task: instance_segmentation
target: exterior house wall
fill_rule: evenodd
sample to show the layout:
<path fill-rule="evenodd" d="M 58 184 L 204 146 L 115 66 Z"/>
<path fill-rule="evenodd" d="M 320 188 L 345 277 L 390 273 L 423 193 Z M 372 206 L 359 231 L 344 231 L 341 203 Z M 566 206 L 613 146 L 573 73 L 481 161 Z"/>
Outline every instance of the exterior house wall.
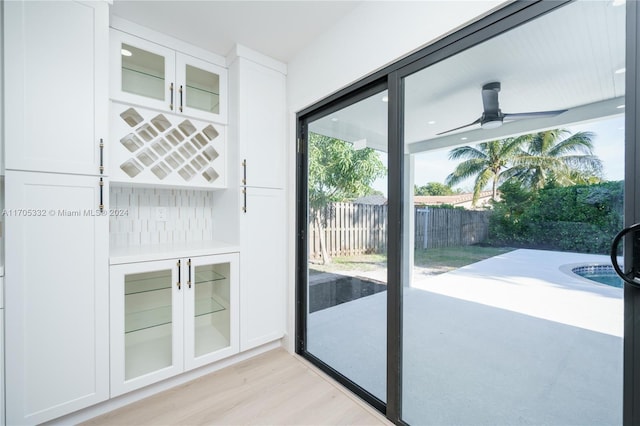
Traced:
<path fill-rule="evenodd" d="M 501 0 L 472 0 L 468 1 L 393 1 L 365 2 L 331 27 L 288 64 L 287 91 L 289 114 L 289 136 L 287 189 L 288 193 L 287 207 L 288 215 L 288 302 L 287 339 L 286 346 L 289 351 L 294 352 L 295 320 L 295 200 L 295 179 L 296 113 L 327 96 L 417 50 L 508 2 Z"/>

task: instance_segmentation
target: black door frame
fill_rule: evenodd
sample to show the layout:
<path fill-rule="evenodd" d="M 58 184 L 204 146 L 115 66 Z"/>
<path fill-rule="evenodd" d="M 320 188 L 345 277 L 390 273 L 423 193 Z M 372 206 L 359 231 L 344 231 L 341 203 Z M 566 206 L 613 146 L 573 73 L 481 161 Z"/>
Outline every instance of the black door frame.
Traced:
<path fill-rule="evenodd" d="M 308 212 L 307 196 L 308 192 L 308 152 L 306 148 L 309 123 L 370 97 L 387 89 L 386 79 L 381 78 L 370 81 L 356 90 L 349 92 L 349 96 L 339 97 L 313 110 L 307 114 L 298 117 L 297 132 L 297 143 L 298 147 L 296 177 L 298 183 L 296 224 L 298 232 L 296 240 L 296 335 L 295 344 L 297 353 L 301 355 L 330 376 L 363 399 L 382 413 L 386 413 L 386 407 L 384 402 L 306 350 L 307 328 L 307 297 L 308 280 L 307 271 L 308 259 L 306 231 Z"/>
<path fill-rule="evenodd" d="M 316 365 L 386 415 L 389 420 L 397 424 L 404 424 L 401 411 L 402 403 L 402 254 L 403 182 L 403 82 L 405 77 L 491 38 L 570 3 L 570 0 L 514 1 L 455 32 L 327 97 L 297 114 L 296 195 L 297 199 L 296 222 L 296 352 Z M 388 248 L 387 333 L 387 393 L 386 404 L 306 351 L 305 344 L 306 337 L 307 235 L 307 153 L 306 149 L 307 123 L 362 99 L 373 88 L 387 87 L 388 93 L 388 194 Z M 636 121 L 640 110 L 640 54 L 638 41 L 640 37 L 640 7 L 637 1 L 627 0 L 625 133 L 626 145 L 625 200 L 625 225 L 640 222 L 640 197 L 634 197 L 640 190 L 640 149 L 636 141 L 640 131 L 640 120 Z M 625 321 L 624 354 L 623 420 L 625 425 L 640 425 L 640 290 L 626 286 L 624 291 Z M 631 264 L 629 247 L 625 246 L 625 264 Z"/>
<path fill-rule="evenodd" d="M 640 222 L 640 197 L 636 197 L 640 191 L 640 122 L 639 118 L 640 110 L 640 46 L 638 42 L 640 35 L 640 6 L 637 1 L 628 0 L 626 7 L 626 71 L 625 94 L 625 203 L 624 214 L 625 226 Z M 623 424 L 628 426 L 640 424 L 640 289 L 625 284 L 624 293 L 624 358 L 623 369 L 624 373 L 623 384 Z M 631 239 L 627 238 L 624 247 L 624 265 L 632 265 L 632 252 Z"/>

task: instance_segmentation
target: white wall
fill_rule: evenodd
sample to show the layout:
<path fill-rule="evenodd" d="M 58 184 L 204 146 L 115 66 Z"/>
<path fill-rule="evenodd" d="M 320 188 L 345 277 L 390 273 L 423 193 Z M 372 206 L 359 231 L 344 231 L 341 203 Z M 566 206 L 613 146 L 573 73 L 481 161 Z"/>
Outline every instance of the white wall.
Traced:
<path fill-rule="evenodd" d="M 502 0 L 430 1 L 366 1 L 316 39 L 288 64 L 287 88 L 290 123 L 289 130 L 288 168 L 289 254 L 289 292 L 288 339 L 286 345 L 289 351 L 294 351 L 295 263 L 295 149 L 296 128 L 295 113 L 325 97 L 378 70 L 450 33 L 507 2 Z"/>

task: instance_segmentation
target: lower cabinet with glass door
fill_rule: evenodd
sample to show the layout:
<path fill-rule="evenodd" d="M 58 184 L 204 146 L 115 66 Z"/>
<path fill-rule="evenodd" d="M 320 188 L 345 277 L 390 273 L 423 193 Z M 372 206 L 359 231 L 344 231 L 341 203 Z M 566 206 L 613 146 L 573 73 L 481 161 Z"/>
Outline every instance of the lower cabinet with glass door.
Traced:
<path fill-rule="evenodd" d="M 117 396 L 232 355 L 239 352 L 238 277 L 239 253 L 224 254 L 112 265 L 110 277 L 111 319 L 111 397 Z"/>

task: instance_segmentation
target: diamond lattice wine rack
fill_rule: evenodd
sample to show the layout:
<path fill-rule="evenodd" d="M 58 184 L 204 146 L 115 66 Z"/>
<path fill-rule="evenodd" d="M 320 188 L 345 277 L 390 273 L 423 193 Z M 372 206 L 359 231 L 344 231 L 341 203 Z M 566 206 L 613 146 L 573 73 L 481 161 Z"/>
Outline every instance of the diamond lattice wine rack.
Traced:
<path fill-rule="evenodd" d="M 111 181 L 144 184 L 208 188 L 224 188 L 226 184 L 226 141 L 223 126 L 189 118 L 151 110 L 142 107 L 119 104 L 114 102 L 112 108 Z"/>

